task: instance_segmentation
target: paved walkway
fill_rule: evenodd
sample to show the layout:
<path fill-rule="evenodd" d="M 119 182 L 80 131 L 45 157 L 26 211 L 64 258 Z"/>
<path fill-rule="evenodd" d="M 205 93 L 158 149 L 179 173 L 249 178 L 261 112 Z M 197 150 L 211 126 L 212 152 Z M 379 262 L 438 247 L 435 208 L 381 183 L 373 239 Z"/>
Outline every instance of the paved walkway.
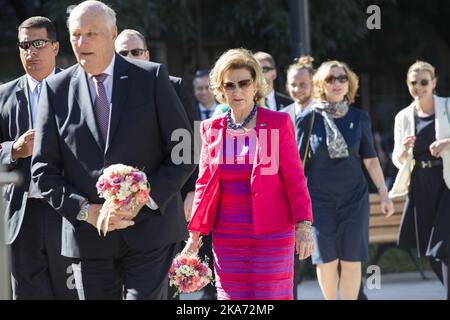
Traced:
<path fill-rule="evenodd" d="M 419 273 L 415 272 L 407 273 L 382 274 L 380 278 L 380 289 L 371 289 L 365 288 L 365 292 L 369 300 L 441 300 L 445 299 L 445 292 L 440 282 L 432 272 L 426 272 L 427 280 L 422 280 Z M 323 299 L 317 280 L 303 281 L 298 287 L 298 292 L 299 300 L 321 300 Z M 181 294 L 181 300 L 198 300 L 201 296 L 200 292 L 191 294 Z"/>

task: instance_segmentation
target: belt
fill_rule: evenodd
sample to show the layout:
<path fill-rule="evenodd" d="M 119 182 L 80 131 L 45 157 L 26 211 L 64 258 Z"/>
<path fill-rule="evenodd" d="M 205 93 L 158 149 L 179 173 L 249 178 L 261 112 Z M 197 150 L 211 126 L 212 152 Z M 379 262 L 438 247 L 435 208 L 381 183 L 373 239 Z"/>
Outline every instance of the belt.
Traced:
<path fill-rule="evenodd" d="M 443 162 L 442 163 L 442 159 L 438 159 L 436 160 L 420 161 L 416 161 L 416 162 L 415 166 L 421 168 L 430 168 L 438 166 L 441 166 Z"/>

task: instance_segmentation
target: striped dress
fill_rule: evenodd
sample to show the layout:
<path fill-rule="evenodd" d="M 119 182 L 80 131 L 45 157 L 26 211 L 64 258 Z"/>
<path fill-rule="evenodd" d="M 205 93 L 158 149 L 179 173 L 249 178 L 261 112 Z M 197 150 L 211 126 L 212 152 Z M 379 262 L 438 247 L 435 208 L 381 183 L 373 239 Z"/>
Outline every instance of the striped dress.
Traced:
<path fill-rule="evenodd" d="M 219 300 L 293 300 L 293 271 L 295 243 L 294 227 L 279 232 L 257 235 L 253 231 L 253 218 L 250 182 L 252 167 L 250 159 L 253 159 L 255 148 L 254 138 L 248 134 L 240 134 L 227 130 L 224 149 L 224 164 L 220 164 L 220 196 L 219 207 L 213 231 L 213 249 L 216 285 Z"/>

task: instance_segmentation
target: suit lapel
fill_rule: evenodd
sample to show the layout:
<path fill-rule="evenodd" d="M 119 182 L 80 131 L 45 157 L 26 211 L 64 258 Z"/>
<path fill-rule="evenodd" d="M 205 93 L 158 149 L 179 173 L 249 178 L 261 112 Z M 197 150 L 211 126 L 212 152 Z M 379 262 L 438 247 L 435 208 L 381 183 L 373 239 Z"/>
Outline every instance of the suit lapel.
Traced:
<path fill-rule="evenodd" d="M 88 127 L 92 134 L 100 149 L 104 151 L 104 146 L 102 138 L 100 131 L 97 126 L 91 97 L 90 92 L 87 81 L 87 76 L 83 69 L 79 65 L 76 70 L 72 79 L 71 84 L 73 88 L 76 101 L 86 122 Z"/>
<path fill-rule="evenodd" d="M 28 102 L 29 100 L 27 80 L 26 76 L 23 76 L 18 84 L 18 89 L 16 92 L 16 97 L 18 105 L 18 120 L 19 128 L 17 128 L 19 134 L 22 133 L 21 129 L 24 130 L 23 132 L 27 131 L 28 129 L 32 128 L 32 124 L 30 106 Z"/>
<path fill-rule="evenodd" d="M 126 108 L 127 100 L 129 93 L 130 85 L 130 81 L 128 71 L 130 64 L 124 59 L 119 55 L 116 54 L 115 61 L 114 69 L 114 73 L 112 95 L 112 103 L 109 128 L 108 137 L 105 150 L 105 154 L 107 152 L 114 138 L 114 135 L 120 121 L 123 112 Z"/>

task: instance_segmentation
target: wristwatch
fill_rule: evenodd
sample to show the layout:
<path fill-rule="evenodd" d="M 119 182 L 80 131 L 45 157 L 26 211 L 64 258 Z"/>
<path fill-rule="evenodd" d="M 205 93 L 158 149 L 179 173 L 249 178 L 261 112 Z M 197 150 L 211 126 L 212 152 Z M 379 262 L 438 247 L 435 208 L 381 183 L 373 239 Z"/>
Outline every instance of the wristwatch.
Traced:
<path fill-rule="evenodd" d="M 87 202 L 83 203 L 79 212 L 77 215 L 76 219 L 80 221 L 87 221 L 89 214 L 89 210 L 90 206 L 89 202 L 85 201 Z"/>

